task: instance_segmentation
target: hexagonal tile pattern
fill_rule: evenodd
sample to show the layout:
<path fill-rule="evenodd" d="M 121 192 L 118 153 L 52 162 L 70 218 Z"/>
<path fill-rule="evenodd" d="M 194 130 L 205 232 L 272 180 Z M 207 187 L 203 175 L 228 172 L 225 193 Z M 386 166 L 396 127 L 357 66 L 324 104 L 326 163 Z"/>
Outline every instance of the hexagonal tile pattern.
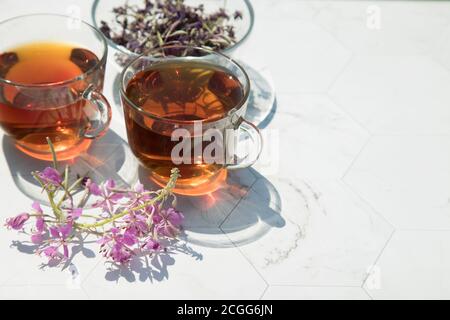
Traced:
<path fill-rule="evenodd" d="M 450 15 L 450 7 L 444 2 L 411 1 L 406 4 L 401 2 L 393 1 L 319 1 L 329 4 L 319 12 L 314 21 L 320 25 L 348 48 L 358 55 L 384 55 L 382 56 L 428 54 L 439 45 L 439 37 L 445 31 Z"/>
<path fill-rule="evenodd" d="M 97 299 L 259 299 L 266 287 L 266 283 L 236 248 L 209 248 L 189 244 L 181 247 L 179 252 L 171 255 L 161 255 L 157 258 L 145 260 L 131 264 L 129 268 L 125 268 L 109 270 L 103 263 L 98 265 L 83 285 L 90 298 Z"/>
<path fill-rule="evenodd" d="M 268 70 L 272 74 L 277 96 L 277 110 L 265 124 L 266 152 L 254 168 L 230 172 L 225 188 L 201 198 L 180 197 L 178 206 L 186 215 L 185 231 L 171 252 L 132 261 L 129 266 L 116 268 L 97 254 L 98 245 L 92 242 L 75 248 L 76 254 L 64 270 L 44 267 L 40 258 L 33 254 L 27 236 L 4 230 L 0 231 L 0 261 L 0 298 L 9 299 L 201 299 L 345 299 L 450 298 L 450 107 L 450 19 L 450 3 L 443 1 L 341 1 L 259 0 L 253 2 L 257 17 L 255 27 L 247 43 L 233 53 L 235 58 L 259 70 Z M 131 185 L 138 179 L 148 181 L 148 173 L 141 169 L 126 143 L 126 134 L 117 90 L 118 68 L 109 63 L 104 93 L 112 104 L 114 118 L 109 133 L 73 164 L 77 171 L 88 170 L 97 177 L 113 177 Z M 3 206 L 0 220 L 26 210 L 32 199 L 40 198 L 40 191 L 31 181 L 29 172 L 49 164 L 30 159 L 17 152 L 8 139 L 2 138 L 0 149 L 0 202 Z M 72 3 L 64 0 L 43 0 L 33 4 L 20 0 L 3 0 L 0 5 L 0 20 L 13 15 L 41 11 L 44 6 L 64 15 Z M 84 19 L 89 20 L 91 0 L 77 1 Z"/>
<path fill-rule="evenodd" d="M 298 181 L 283 180 L 276 181 L 272 178 L 272 182 L 281 198 L 281 216 L 268 212 L 264 213 L 262 220 L 264 223 L 279 227 L 272 227 L 269 232 L 258 240 L 240 247 L 241 251 L 258 270 L 270 285 L 335 286 L 362 286 L 367 270 L 375 261 L 392 232 L 392 228 L 340 182 Z M 246 207 L 251 207 L 261 199 L 264 181 L 258 180 L 230 217 L 246 211 Z M 233 242 L 234 237 L 242 237 L 239 233 L 235 235 L 234 228 L 225 222 L 221 228 Z M 243 215 L 242 220 L 244 225 L 246 219 Z"/>
<path fill-rule="evenodd" d="M 332 98 L 359 122 L 375 134 L 450 134 L 450 110 L 447 105 L 450 100 L 450 73 L 439 64 L 427 57 L 413 56 L 405 56 L 401 57 L 389 56 L 371 57 L 355 57 L 339 78 L 330 91 Z"/>
<path fill-rule="evenodd" d="M 397 231 L 384 251 L 376 265 L 375 272 L 372 272 L 365 285 L 367 292 L 375 299 L 450 299 L 450 232 L 414 231 Z"/>
<path fill-rule="evenodd" d="M 345 182 L 360 195 L 388 220 L 398 228 L 433 229 L 450 229 L 450 140 L 448 136 L 377 136 L 372 139 L 356 161 L 346 177 Z"/>
<path fill-rule="evenodd" d="M 239 202 L 220 227 L 223 233 L 232 238 L 232 243 L 236 246 L 241 246 L 250 243 L 257 242 L 273 229 L 282 229 L 287 225 L 282 213 L 283 207 L 282 198 L 275 186 L 270 181 L 260 175 L 257 181 L 253 184 L 249 191 Z"/>
<path fill-rule="evenodd" d="M 84 300 L 88 299 L 88 297 L 82 288 L 73 288 L 62 286 L 42 286 L 30 285 L 28 286 L 4 286 L 0 287 L 0 299 L 5 300 Z"/>
<path fill-rule="evenodd" d="M 370 300 L 370 297 L 365 293 L 363 289 L 355 287 L 309 287 L 287 286 L 269 286 L 262 298 L 264 300 L 313 300 Z"/>
<path fill-rule="evenodd" d="M 11 176 L 4 176 L 0 185 L 0 193 L 2 196 L 2 203 L 7 203 L 8 209 L 0 211 L 0 220 L 2 225 L 0 235 L 0 242 L 4 245 L 0 253 L 0 260 L 7 262 L 2 264 L 0 271 L 0 285 L 17 286 L 49 285 L 60 286 L 66 286 L 76 288 L 92 269 L 96 266 L 99 261 L 94 249 L 79 245 L 74 246 L 75 256 L 64 270 L 57 268 L 51 268 L 44 265 L 45 259 L 39 257 L 33 253 L 35 248 L 30 242 L 29 236 L 19 234 L 15 231 L 8 231 L 3 226 L 3 221 L 9 217 L 28 210 L 31 206 L 31 201 L 17 189 L 11 188 L 14 183 Z M 12 199 L 15 201 L 8 201 L 7 198 Z M 87 238 L 87 242 L 91 241 Z"/>
<path fill-rule="evenodd" d="M 319 9 L 314 5 L 316 1 L 285 1 L 281 6 L 279 1 L 275 0 L 269 0 L 267 1 L 262 1 L 261 4 L 256 7 L 256 15 L 262 19 L 273 19 L 275 18 L 274 14 L 281 15 L 286 19 L 303 20 L 310 20 L 317 14 Z M 275 6 L 276 10 L 273 10 Z"/>
<path fill-rule="evenodd" d="M 72 247 L 72 256 L 69 262 L 63 266 L 59 267 L 51 267 L 46 264 L 46 259 L 34 254 L 35 246 L 31 244 L 28 237 L 22 236 L 12 231 L 5 231 L 0 234 L 1 241 L 5 244 L 6 248 L 0 252 L 0 256 L 3 261 L 12 261 L 15 263 L 9 263 L 1 268 L 1 275 L 2 285 L 7 286 L 54 286 L 57 288 L 63 287 L 76 289 L 80 288 L 81 283 L 100 261 L 101 257 L 97 254 L 98 246 L 93 239 L 87 239 L 86 243 L 94 241 L 94 245 L 76 245 Z"/>
<path fill-rule="evenodd" d="M 70 164 L 74 176 L 77 174 L 81 176 L 88 175 L 95 181 L 101 181 L 109 177 L 117 179 L 119 183 L 124 184 L 137 180 L 137 176 L 128 176 L 137 171 L 129 168 L 135 168 L 137 163 L 132 156 L 125 157 L 128 147 L 124 140 L 119 137 L 112 129 L 101 139 L 95 140 L 89 149 L 74 160 L 64 161 L 60 161 L 60 168 Z M 44 204 L 48 204 L 48 200 L 42 189 L 32 176 L 31 171 L 41 170 L 50 165 L 50 162 L 34 159 L 25 155 L 15 147 L 12 139 L 3 135 L 0 150 L 0 161 L 5 164 L 0 167 L 0 174 L 13 177 L 13 185 L 23 194 L 31 199 L 39 201 Z"/>
<path fill-rule="evenodd" d="M 286 19 L 274 20 L 273 23 L 267 24 L 263 20 L 258 23 L 245 49 L 240 50 L 240 59 L 244 61 L 252 61 L 258 66 L 268 66 L 272 73 L 277 93 L 290 93 L 294 92 L 311 93 L 323 92 L 327 90 L 351 58 L 351 52 L 339 43 L 334 37 L 312 22 L 307 20 L 287 17 Z M 283 7 L 283 3 L 278 2 L 278 8 Z M 256 39 L 266 39 L 261 42 Z"/>
<path fill-rule="evenodd" d="M 369 136 L 368 132 L 359 125 L 332 101 L 324 95 L 281 94 L 278 97 L 278 105 L 282 106 L 270 124 L 267 133 L 268 138 L 277 134 L 278 139 L 268 139 L 260 161 L 255 167 L 258 170 L 279 176 L 317 179 L 338 179 L 342 177 L 354 159 L 368 140 Z"/>
<path fill-rule="evenodd" d="M 448 69 L 450 69 L 450 59 L 449 55 L 450 49 L 450 24 L 443 29 L 443 33 L 442 34 L 439 38 L 439 40 L 436 46 L 432 47 L 432 51 L 428 54 L 433 57 L 436 61 L 440 63 Z"/>
<path fill-rule="evenodd" d="M 184 226 L 188 230 L 211 227 L 215 228 L 219 227 L 232 211 L 243 196 L 247 193 L 249 188 L 252 186 L 256 179 L 250 169 L 244 169 L 243 170 L 229 171 L 226 181 L 220 189 L 207 195 L 198 197 L 185 197 L 181 196 L 177 197 L 179 206 L 183 208 L 186 218 Z"/>

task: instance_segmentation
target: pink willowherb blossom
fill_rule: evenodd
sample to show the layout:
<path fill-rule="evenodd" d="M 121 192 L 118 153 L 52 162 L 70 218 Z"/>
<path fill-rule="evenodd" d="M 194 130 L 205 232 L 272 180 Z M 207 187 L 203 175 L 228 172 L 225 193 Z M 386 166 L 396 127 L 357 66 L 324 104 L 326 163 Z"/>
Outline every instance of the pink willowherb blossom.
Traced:
<path fill-rule="evenodd" d="M 120 263 L 125 263 L 129 261 L 132 257 L 133 250 L 129 247 L 134 245 L 137 241 L 137 238 L 132 234 L 128 232 L 122 234 L 118 228 L 112 228 L 109 233 L 102 238 L 99 242 L 101 245 L 101 251 L 105 257 L 110 258 L 115 262 Z"/>
<path fill-rule="evenodd" d="M 158 213 L 154 215 L 153 220 L 155 224 L 155 229 L 158 234 L 163 236 L 170 237 L 174 237 L 179 231 L 179 229 L 184 218 L 183 214 L 173 208 L 169 208 L 168 210 L 162 210 Z"/>
<path fill-rule="evenodd" d="M 36 228 L 36 232 L 41 233 L 43 233 L 46 229 L 46 225 L 43 213 L 43 211 L 39 203 L 35 201 L 34 203 L 33 201 L 32 207 L 36 216 L 36 222 L 35 226 Z"/>
<path fill-rule="evenodd" d="M 116 185 L 114 180 L 109 179 L 97 189 L 92 182 L 89 190 L 95 190 L 95 193 L 100 193 L 96 195 L 102 198 L 102 199 L 96 202 L 94 206 L 97 207 L 102 208 L 104 212 L 111 214 L 113 213 L 115 205 L 119 204 L 119 200 L 125 197 L 123 194 L 119 193 L 113 191 Z"/>
<path fill-rule="evenodd" d="M 37 245 L 42 243 L 44 240 L 44 235 L 41 233 L 35 233 L 31 235 L 31 241 L 32 243 Z"/>
<path fill-rule="evenodd" d="M 132 212 L 127 216 L 125 217 L 124 222 L 126 223 L 125 230 L 130 233 L 135 235 L 136 236 L 140 236 L 148 234 L 150 230 L 149 226 L 147 222 L 147 217 L 143 215 Z"/>
<path fill-rule="evenodd" d="M 102 192 L 99 186 L 90 179 L 88 179 L 85 185 L 86 187 L 89 191 L 91 195 L 97 196 L 101 196 L 102 194 Z"/>
<path fill-rule="evenodd" d="M 78 219 L 82 216 L 83 213 L 83 209 L 81 208 L 74 208 L 75 209 L 71 209 L 69 212 L 68 218 L 72 221 L 74 221 Z"/>
<path fill-rule="evenodd" d="M 49 167 L 48 167 L 38 174 L 39 178 L 46 184 L 51 184 L 49 185 L 57 186 L 62 183 L 62 178 L 58 171 L 56 169 Z"/>
<path fill-rule="evenodd" d="M 59 248 L 56 246 L 49 246 L 41 251 L 41 255 L 43 255 L 48 258 L 49 261 L 60 260 L 61 260 L 65 257 L 59 252 Z"/>
<path fill-rule="evenodd" d="M 50 200 L 51 209 L 46 214 L 38 202 L 33 202 L 31 213 L 24 213 L 6 220 L 6 228 L 25 232 L 30 235 L 31 242 L 36 245 L 35 253 L 59 263 L 67 260 L 71 257 L 70 247 L 79 241 L 83 241 L 89 236 L 97 237 L 101 253 L 107 258 L 118 264 L 126 264 L 134 257 L 138 257 L 156 254 L 163 249 L 162 243 L 172 245 L 172 241 L 180 232 L 183 214 L 173 208 L 164 209 L 164 204 L 172 195 L 172 189 L 180 172 L 174 168 L 172 180 L 165 188 L 157 191 L 146 190 L 142 184 L 138 183 L 131 189 L 117 189 L 115 180 L 108 180 L 99 185 L 95 183 L 86 177 L 76 177 L 69 178 L 70 171 L 67 167 L 63 178 L 55 168 L 46 168 L 41 172 L 37 172 L 35 176 Z M 91 207 L 84 207 L 90 197 L 94 198 L 95 205 Z M 78 188 L 70 185 L 69 181 L 76 181 Z M 30 228 L 26 230 L 26 224 L 31 219 Z M 76 197 L 79 193 L 82 197 L 79 202 Z"/>
<path fill-rule="evenodd" d="M 31 241 L 34 244 L 40 244 L 43 242 L 45 233 L 46 233 L 47 227 L 44 217 L 43 211 L 39 203 L 35 201 L 34 203 L 33 201 L 32 207 L 36 216 L 35 219 L 36 219 L 35 224 L 35 228 L 36 229 L 32 230 Z"/>
<path fill-rule="evenodd" d="M 30 219 L 30 215 L 27 213 L 22 213 L 15 217 L 7 219 L 5 225 L 8 229 L 18 230 L 22 230 L 26 222 Z"/>
<path fill-rule="evenodd" d="M 62 247 L 63 249 L 63 256 L 65 259 L 69 258 L 69 249 L 68 245 L 69 243 L 68 239 L 70 235 L 71 235 L 73 230 L 73 226 L 71 222 L 67 223 L 68 224 L 52 227 L 49 229 L 51 237 L 51 238 L 50 242 L 54 244 L 54 247 L 56 244 L 56 248 L 58 248 Z"/>
<path fill-rule="evenodd" d="M 149 238 L 144 245 L 145 248 L 152 251 L 156 251 L 160 249 L 161 248 L 161 244 L 156 240 L 152 238 Z"/>

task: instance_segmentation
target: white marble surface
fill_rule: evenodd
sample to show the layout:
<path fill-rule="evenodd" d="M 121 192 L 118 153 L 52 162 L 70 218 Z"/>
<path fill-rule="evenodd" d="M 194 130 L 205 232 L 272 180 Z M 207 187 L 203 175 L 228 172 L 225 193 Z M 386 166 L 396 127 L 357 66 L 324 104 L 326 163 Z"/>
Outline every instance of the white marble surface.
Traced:
<path fill-rule="evenodd" d="M 188 218 L 185 226 L 186 235 L 173 256 L 162 256 L 126 270 L 109 270 L 92 246 L 80 247 L 71 270 L 40 269 L 40 258 L 26 253 L 29 249 L 13 241 L 21 238 L 2 229 L 0 233 L 0 298 L 46 298 L 50 299 L 121 298 L 159 299 L 176 298 L 323 299 L 450 299 L 450 1 L 344 1 L 254 0 L 257 19 L 254 32 L 246 44 L 235 53 L 235 57 L 272 76 L 277 96 L 277 109 L 262 130 L 266 138 L 266 153 L 254 168 L 232 173 L 226 185 L 211 197 L 180 200 L 180 206 Z M 113 104 L 112 130 L 105 139 L 97 143 L 95 155 L 105 163 L 95 171 L 100 175 L 115 173 L 126 181 L 144 177 L 127 147 L 122 115 L 114 86 L 118 71 L 111 63 L 108 70 L 105 93 Z M 30 184 L 26 172 L 43 164 L 23 157 L 2 142 L 0 156 L 0 200 L 4 209 L 0 214 L 2 220 L 28 208 L 30 198 L 39 196 Z M 71 5 L 79 5 L 84 19 L 90 20 L 90 1 L 43 0 L 38 2 L 2 0 L 0 4 L 0 19 L 31 12 L 66 12 Z M 82 159 L 80 166 L 90 163 L 90 159 Z"/>

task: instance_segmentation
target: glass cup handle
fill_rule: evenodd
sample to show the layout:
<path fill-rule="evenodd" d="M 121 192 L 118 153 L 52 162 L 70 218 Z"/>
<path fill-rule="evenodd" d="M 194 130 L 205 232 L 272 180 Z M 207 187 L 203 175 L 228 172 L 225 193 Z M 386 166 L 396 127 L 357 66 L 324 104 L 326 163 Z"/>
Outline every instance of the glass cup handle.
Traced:
<path fill-rule="evenodd" d="M 84 133 L 84 137 L 88 139 L 92 139 L 103 136 L 107 131 L 109 127 L 111 121 L 112 113 L 111 107 L 108 101 L 103 94 L 95 90 L 94 90 L 93 86 L 89 86 L 83 94 L 83 99 L 87 100 L 92 106 L 96 108 L 96 115 L 97 119 L 93 119 L 93 115 L 88 115 L 91 127 L 87 129 Z"/>
<path fill-rule="evenodd" d="M 233 170 L 245 168 L 249 167 L 256 163 L 260 156 L 262 152 L 263 146 L 263 141 L 261 133 L 257 126 L 241 117 L 238 121 L 235 127 L 242 132 L 251 139 L 252 142 L 256 147 L 257 152 L 252 158 L 250 154 L 248 154 L 244 157 L 240 159 L 237 164 L 232 165 L 228 165 L 225 167 L 229 170 Z"/>

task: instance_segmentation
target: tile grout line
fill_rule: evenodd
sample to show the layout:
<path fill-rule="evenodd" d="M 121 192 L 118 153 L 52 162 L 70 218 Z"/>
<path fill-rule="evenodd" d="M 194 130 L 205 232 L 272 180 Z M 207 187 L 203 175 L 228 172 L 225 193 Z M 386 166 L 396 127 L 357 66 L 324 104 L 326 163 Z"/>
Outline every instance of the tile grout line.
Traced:
<path fill-rule="evenodd" d="M 240 198 L 237 202 L 233 207 L 229 214 L 227 214 L 225 218 L 223 220 L 218 227 L 221 231 L 221 232 L 226 233 L 222 229 L 223 224 L 224 224 L 236 209 L 239 205 L 248 195 L 250 191 L 256 183 L 261 178 L 256 178 L 255 176 L 255 181 L 249 186 L 244 196 L 240 197 Z M 254 174 L 252 173 L 251 173 L 252 175 Z"/>
<path fill-rule="evenodd" d="M 343 66 L 341 70 L 336 74 L 334 78 L 329 85 L 325 88 L 325 93 L 328 93 L 333 87 L 342 75 L 347 69 L 348 67 L 355 58 L 357 56 L 355 52 L 345 44 L 335 35 L 328 31 L 324 26 L 317 22 L 317 21 L 314 20 L 311 22 L 323 32 L 327 34 L 331 37 L 343 48 L 348 52 L 350 56 Z M 319 9 L 319 13 L 312 19 L 315 19 L 320 13 L 320 11 L 324 9 L 325 8 L 320 8 L 322 9 Z M 332 4 L 328 4 L 328 8 L 330 5 Z"/>
<path fill-rule="evenodd" d="M 412 228 L 397 228 L 397 231 L 402 232 L 421 232 L 425 233 L 432 232 L 446 233 L 450 232 L 450 228 L 442 229 L 430 229 Z"/>
<path fill-rule="evenodd" d="M 13 284 L 9 285 L 0 285 L 0 288 L 25 288 L 29 287 L 42 288 L 67 288 L 67 286 L 66 285 L 58 284 Z M 86 291 L 82 286 L 80 286 L 80 290 L 88 301 L 89 300 L 91 299 L 89 295 Z M 70 289 L 72 291 L 76 291 L 78 290 Z"/>
<path fill-rule="evenodd" d="M 333 102 L 339 110 L 340 110 L 350 119 L 363 130 L 370 136 L 372 136 L 374 135 L 369 128 L 367 128 L 365 124 L 358 120 L 348 111 L 344 108 L 340 102 L 336 101 L 336 98 L 329 92 L 327 92 L 323 94 L 325 96 Z"/>
<path fill-rule="evenodd" d="M 369 136 L 362 147 L 354 157 L 350 164 L 349 165 L 344 172 L 340 179 L 343 181 L 345 181 L 345 179 L 348 174 L 354 166 L 362 154 L 366 149 L 369 144 L 373 139 L 373 136 Z"/>
<path fill-rule="evenodd" d="M 87 298 L 86 300 L 92 300 L 92 299 L 88 292 L 87 293 L 87 289 L 84 287 L 83 283 L 81 284 L 80 285 L 82 291 L 83 291 Z"/>
<path fill-rule="evenodd" d="M 381 252 L 379 253 L 371 267 L 373 267 L 372 268 L 376 266 L 384 252 L 388 246 L 396 232 L 396 230 L 393 230 L 390 236 L 381 250 Z M 362 288 L 364 289 L 365 284 L 367 281 L 370 275 L 368 271 L 367 274 L 364 278 L 361 287 Z M 371 296 L 370 294 L 369 296 Z"/>
<path fill-rule="evenodd" d="M 407 133 L 373 133 L 372 136 L 375 137 L 384 137 L 403 138 L 424 137 L 448 137 L 450 136 L 450 132 L 448 133 L 414 133 L 411 132 Z"/>
<path fill-rule="evenodd" d="M 311 18 L 312 21 L 315 22 L 315 20 L 322 12 L 322 10 L 329 8 L 331 5 L 331 3 L 327 3 L 325 6 L 320 8 L 316 8 L 312 6 L 311 2 L 317 2 L 317 0 L 301 0 L 301 2 L 302 2 L 308 6 L 311 10 L 315 11 Z"/>
<path fill-rule="evenodd" d="M 288 287 L 307 288 L 346 288 L 361 289 L 361 286 L 355 285 L 308 285 L 288 284 L 271 284 L 270 287 Z"/>
<path fill-rule="evenodd" d="M 350 48 L 344 43 L 334 34 L 332 33 L 323 26 L 322 24 L 318 23 L 319 22 L 315 20 L 321 12 L 323 10 L 327 10 L 331 5 L 331 3 L 328 4 L 328 5 L 322 8 L 318 9 L 316 9 L 320 12 L 312 18 L 314 19 L 311 22 L 317 27 L 325 33 L 334 39 L 339 45 L 350 53 L 350 54 L 352 58 L 355 54 L 354 51 Z"/>
<path fill-rule="evenodd" d="M 351 63 L 355 59 L 356 55 L 352 52 L 350 50 L 350 56 L 342 68 L 336 75 L 332 82 L 328 85 L 324 92 L 327 93 L 331 91 L 331 90 L 335 85 L 344 73 L 348 68 Z"/>
<path fill-rule="evenodd" d="M 84 287 L 84 285 L 88 279 L 94 271 L 101 263 L 103 261 L 102 258 L 101 254 L 99 253 L 100 257 L 99 255 L 98 261 L 92 269 L 88 271 L 86 275 L 81 282 L 80 286 Z"/>
<path fill-rule="evenodd" d="M 397 230 L 397 227 L 380 212 L 367 200 L 363 197 L 351 186 L 343 179 L 341 178 L 340 180 L 347 190 L 360 200 L 367 206 L 380 218 L 386 223 L 394 230 Z"/>
<path fill-rule="evenodd" d="M 365 289 L 367 288 L 362 287 L 363 292 L 367 295 L 370 300 L 375 300 L 373 296 L 372 298 L 372 294 L 371 296 L 370 293 Z"/>
<path fill-rule="evenodd" d="M 449 73 L 450 73 L 450 68 L 444 64 L 441 60 L 432 53 L 431 50 L 428 50 L 426 54 L 424 56 L 428 57 L 429 59 L 442 67 Z M 448 21 L 446 25 L 441 29 L 443 29 L 442 34 L 438 36 L 439 42 L 440 42 L 440 46 L 433 48 L 438 50 L 441 49 L 442 49 L 442 41 L 444 40 L 446 31 L 450 26 L 450 21 Z"/>
<path fill-rule="evenodd" d="M 267 292 L 270 286 L 267 284 L 266 287 L 260 296 L 258 300 L 262 300 L 265 295 Z"/>
<path fill-rule="evenodd" d="M 266 291 L 269 286 L 269 284 L 268 282 L 263 276 L 260 272 L 255 266 L 242 251 L 232 240 L 222 229 L 220 229 L 221 231 L 230 242 L 233 246 L 247 262 L 254 270 L 263 281 L 264 282 L 266 286 Z"/>

